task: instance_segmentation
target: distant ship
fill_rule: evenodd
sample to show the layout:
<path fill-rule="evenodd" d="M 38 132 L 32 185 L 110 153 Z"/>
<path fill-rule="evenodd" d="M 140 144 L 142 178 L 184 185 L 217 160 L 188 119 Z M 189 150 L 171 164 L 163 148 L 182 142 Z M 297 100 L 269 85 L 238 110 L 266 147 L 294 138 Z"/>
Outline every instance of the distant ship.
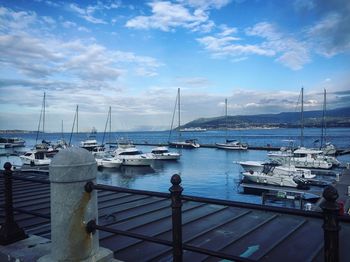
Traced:
<path fill-rule="evenodd" d="M 189 128 L 185 128 L 179 130 L 182 132 L 202 132 L 207 131 L 207 129 L 198 127 L 191 127 Z"/>

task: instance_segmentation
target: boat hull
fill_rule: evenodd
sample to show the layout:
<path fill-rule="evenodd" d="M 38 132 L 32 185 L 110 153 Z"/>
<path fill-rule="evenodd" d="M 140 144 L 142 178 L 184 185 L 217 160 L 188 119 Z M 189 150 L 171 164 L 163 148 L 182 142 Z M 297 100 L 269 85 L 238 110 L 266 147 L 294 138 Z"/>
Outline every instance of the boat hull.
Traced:
<path fill-rule="evenodd" d="M 281 176 L 267 175 L 263 173 L 257 172 L 244 172 L 243 175 L 245 179 L 251 182 L 259 184 L 265 184 L 277 186 L 298 188 L 296 187 L 300 186 L 294 181 L 292 177 L 286 176 Z"/>
<path fill-rule="evenodd" d="M 196 143 L 180 142 L 170 142 L 169 145 L 169 147 L 176 148 L 192 149 L 199 148 L 200 146 L 200 145 Z"/>

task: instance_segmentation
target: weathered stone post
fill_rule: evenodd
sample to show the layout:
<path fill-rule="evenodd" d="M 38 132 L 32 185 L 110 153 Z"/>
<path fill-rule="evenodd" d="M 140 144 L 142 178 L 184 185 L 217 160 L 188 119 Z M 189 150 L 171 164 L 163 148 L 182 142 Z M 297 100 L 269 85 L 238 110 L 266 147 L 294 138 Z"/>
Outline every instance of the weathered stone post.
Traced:
<path fill-rule="evenodd" d="M 89 181 L 96 182 L 97 168 L 96 163 L 92 155 L 87 150 L 73 147 L 61 151 L 53 158 L 49 168 L 50 175 L 51 195 L 51 254 L 40 259 L 40 261 L 107 261 L 113 257 L 111 251 L 99 247 L 98 231 L 96 234 L 88 234 L 86 230 L 86 223 L 91 220 L 98 218 L 97 199 L 97 190 L 90 193 L 85 192 L 84 185 Z"/>

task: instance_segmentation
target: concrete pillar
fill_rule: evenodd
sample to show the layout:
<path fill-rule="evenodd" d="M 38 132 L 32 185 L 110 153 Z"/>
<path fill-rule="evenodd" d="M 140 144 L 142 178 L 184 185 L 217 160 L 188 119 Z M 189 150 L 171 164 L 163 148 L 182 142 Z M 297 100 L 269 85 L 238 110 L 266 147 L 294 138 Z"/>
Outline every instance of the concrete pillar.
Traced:
<path fill-rule="evenodd" d="M 87 194 L 84 189 L 84 185 L 89 181 L 96 182 L 97 168 L 96 162 L 91 153 L 84 149 L 72 147 L 61 151 L 53 158 L 49 167 L 51 191 L 51 254 L 40 259 L 40 261 L 108 261 L 112 256 L 112 252 L 99 247 L 98 231 L 94 234 L 88 234 L 86 231 L 86 223 L 94 218 L 97 222 L 98 217 L 97 200 L 97 190 Z"/>

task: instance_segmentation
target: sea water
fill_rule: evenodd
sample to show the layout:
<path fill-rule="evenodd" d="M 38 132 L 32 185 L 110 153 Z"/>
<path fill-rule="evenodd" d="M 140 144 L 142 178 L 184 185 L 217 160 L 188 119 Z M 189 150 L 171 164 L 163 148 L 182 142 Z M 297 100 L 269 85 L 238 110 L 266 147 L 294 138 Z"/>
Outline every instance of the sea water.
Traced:
<path fill-rule="evenodd" d="M 252 195 L 243 194 L 240 185 L 242 168 L 236 162 L 250 160 L 267 160 L 267 151 L 258 150 L 232 151 L 213 148 L 200 148 L 196 149 L 169 149 L 180 152 L 182 156 L 179 161 L 154 161 L 151 167 L 122 167 L 118 169 L 105 169 L 98 171 L 98 183 L 136 189 L 167 192 L 171 185 L 170 181 L 172 174 L 180 174 L 182 179 L 183 194 L 222 199 L 256 203 L 261 203 L 261 197 Z M 231 139 L 237 139 L 247 143 L 252 146 L 268 146 L 275 147 L 288 146 L 291 140 L 298 146 L 300 133 L 300 129 L 254 129 L 250 130 L 230 130 L 227 137 Z M 160 144 L 169 142 L 169 131 L 158 132 L 114 132 L 110 134 L 96 133 L 96 139 L 101 144 L 104 136 L 104 143 L 113 142 L 121 138 L 129 139 L 138 144 Z M 181 134 L 183 139 L 197 138 L 200 144 L 213 144 L 226 141 L 226 131 L 207 131 L 205 132 L 185 132 Z M 5 136 L 17 136 L 26 140 L 26 148 L 2 149 L 0 151 L 9 153 L 14 150 L 20 150 L 24 151 L 43 139 L 55 142 L 63 136 L 59 133 L 40 134 L 36 142 L 36 134 L 13 134 Z M 350 128 L 333 128 L 327 130 L 327 140 L 332 142 L 338 148 L 350 148 Z M 320 143 L 313 143 L 320 138 L 320 130 L 315 128 L 305 128 L 304 133 L 304 145 L 310 147 L 317 147 Z M 72 134 L 71 143 L 76 146 L 88 137 L 87 132 L 86 133 Z M 1 168 L 6 161 L 20 165 L 19 157 L 6 156 L 0 158 Z M 144 152 L 150 152 L 154 146 L 148 145 L 136 146 Z M 343 163 L 350 163 L 350 155 L 345 155 L 337 158 Z M 170 139 L 172 141 L 178 139 L 178 133 L 174 132 Z M 71 134 L 64 134 L 64 140 L 69 141 Z M 328 180 L 335 179 L 335 176 L 324 176 Z M 334 170 L 334 174 L 342 170 Z"/>

